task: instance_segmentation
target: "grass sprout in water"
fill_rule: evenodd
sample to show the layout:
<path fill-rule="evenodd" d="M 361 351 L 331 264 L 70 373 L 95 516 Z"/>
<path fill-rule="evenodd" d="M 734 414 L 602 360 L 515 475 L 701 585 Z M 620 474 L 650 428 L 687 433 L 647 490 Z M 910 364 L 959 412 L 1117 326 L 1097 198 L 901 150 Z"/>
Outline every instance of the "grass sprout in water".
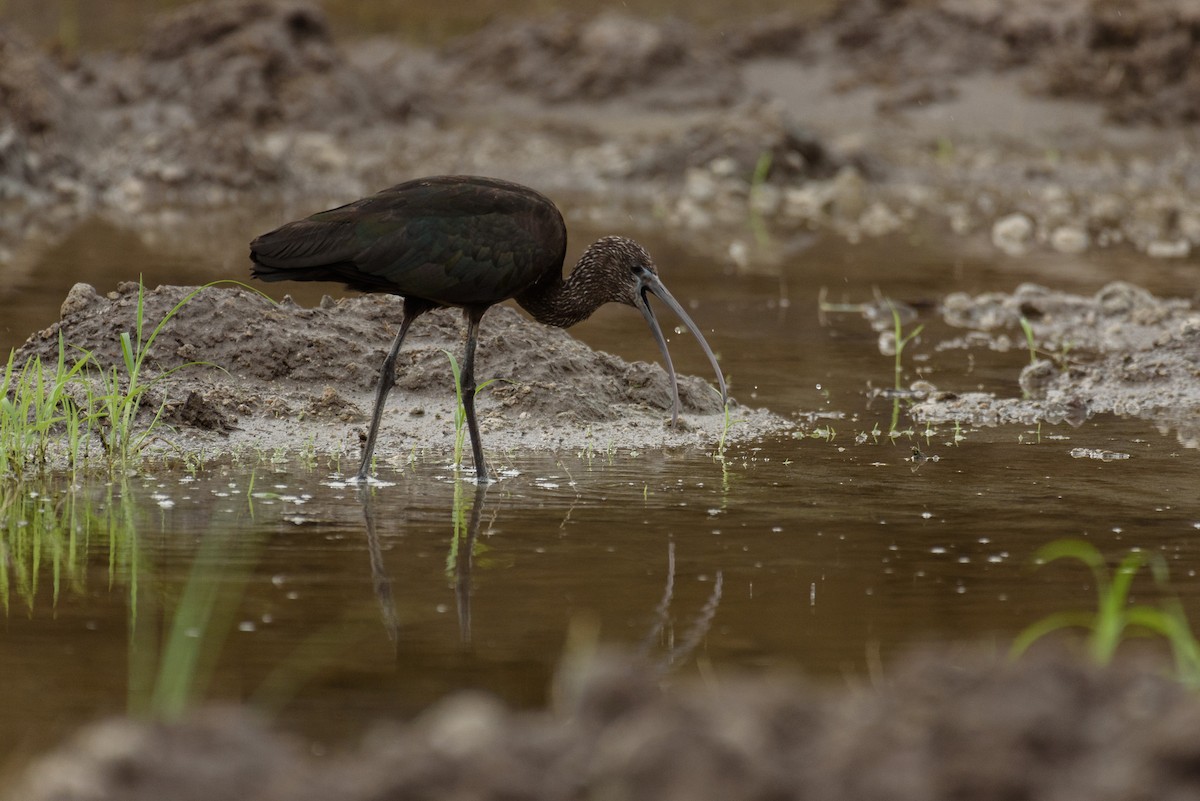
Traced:
<path fill-rule="evenodd" d="M 728 434 L 733 427 L 746 421 L 742 419 L 732 419 L 729 404 L 725 403 L 723 411 L 723 426 L 718 441 L 714 459 L 720 461 L 724 461 L 725 457 Z"/>
<path fill-rule="evenodd" d="M 885 332 L 890 333 L 891 354 L 894 358 L 892 389 L 879 394 L 890 395 L 892 399 L 892 413 L 888 432 L 893 438 L 898 430 L 901 398 L 911 394 L 902 384 L 903 372 L 903 354 L 906 347 L 921 334 L 924 328 L 922 323 L 908 332 L 904 331 L 905 311 L 910 318 L 916 314 L 910 307 L 883 296 L 876 291 L 875 303 L 835 303 L 827 300 L 827 290 L 823 287 L 819 293 L 818 310 L 823 322 L 828 313 L 845 313 L 850 312 L 860 314 L 871 323 L 873 329 L 881 333 L 881 350 L 887 354 L 887 341 Z M 887 323 L 891 323 L 889 332 Z"/>
<path fill-rule="evenodd" d="M 1132 549 L 1110 573 L 1102 554 L 1090 543 L 1081 540 L 1068 539 L 1053 542 L 1039 549 L 1035 557 L 1039 565 L 1062 559 L 1073 559 L 1082 563 L 1091 571 L 1097 592 L 1096 611 L 1065 611 L 1052 614 L 1029 626 L 1016 638 L 1011 652 L 1014 657 L 1021 655 L 1035 642 L 1054 632 L 1069 628 L 1088 630 L 1087 649 L 1093 661 L 1103 665 L 1111 662 L 1120 644 L 1128 637 L 1148 633 L 1163 637 L 1171 646 L 1178 678 L 1190 687 L 1200 688 L 1200 645 L 1188 622 L 1182 603 L 1176 596 L 1169 595 L 1152 604 L 1130 604 L 1129 599 L 1133 578 L 1147 566 L 1156 585 L 1164 590 L 1168 585 L 1168 569 L 1163 556 Z"/>
<path fill-rule="evenodd" d="M 901 385 L 902 377 L 902 357 L 905 347 L 922 332 L 924 325 L 919 325 L 905 335 L 903 331 L 903 321 L 900 311 L 890 298 L 886 302 L 893 320 L 895 349 L 894 360 L 894 381 L 893 388 L 895 392 L 893 399 L 892 415 L 889 429 L 889 433 L 897 431 L 900 409 L 900 393 L 904 391 Z"/>
<path fill-rule="evenodd" d="M 455 434 L 455 439 L 453 455 L 453 465 L 456 470 L 461 469 L 466 433 L 466 414 L 463 399 L 463 391 L 460 367 L 454 355 L 447 350 L 443 349 L 443 353 L 447 356 L 452 372 L 456 397 L 456 404 L 454 416 Z M 500 379 L 492 378 L 480 383 L 473 389 L 476 396 L 484 389 Z"/>
<path fill-rule="evenodd" d="M 761 203 L 759 199 L 763 194 L 763 189 L 770 174 L 774 154 L 769 150 L 764 150 L 758 157 L 750 182 L 749 209 L 750 209 L 749 224 L 759 248 L 764 247 L 770 244 L 770 235 L 761 210 Z"/>
<path fill-rule="evenodd" d="M 1038 353 L 1032 325 L 1026 316 L 1022 315 L 1019 318 L 1019 323 L 1025 337 L 1027 347 L 1030 357 L 1030 364 L 1035 364 L 1038 360 Z"/>

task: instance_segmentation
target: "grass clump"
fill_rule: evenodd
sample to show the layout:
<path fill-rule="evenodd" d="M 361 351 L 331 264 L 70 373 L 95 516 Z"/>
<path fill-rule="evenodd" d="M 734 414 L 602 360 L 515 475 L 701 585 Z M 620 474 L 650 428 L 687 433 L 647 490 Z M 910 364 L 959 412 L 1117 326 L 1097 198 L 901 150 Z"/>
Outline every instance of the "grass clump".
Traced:
<path fill-rule="evenodd" d="M 170 320 L 191 300 L 211 284 L 195 289 L 178 302 L 154 327 L 148 337 L 143 338 L 145 287 L 139 280 L 135 318 L 134 333 L 122 332 L 119 337 L 122 363 L 98 373 L 96 384 L 100 389 L 89 395 L 89 405 L 100 424 L 101 441 L 110 466 L 126 463 L 141 452 L 159 425 L 166 401 L 160 402 L 148 424 L 142 428 L 134 425 L 149 390 L 183 368 L 205 363 L 189 362 L 172 368 L 149 379 L 145 375 L 146 360 L 155 341 Z"/>
<path fill-rule="evenodd" d="M 56 362 L 48 365 L 37 355 L 18 365 L 15 351 L 11 351 L 0 384 L 0 475 L 23 479 L 46 469 L 56 443 L 68 471 L 76 471 L 88 463 L 92 438 L 98 438 L 109 469 L 125 465 L 138 456 L 157 433 L 167 399 L 162 399 L 146 424 L 139 423 L 139 413 L 147 405 L 150 391 L 182 368 L 208 363 L 192 361 L 149 377 L 147 363 L 152 345 L 178 311 L 212 283 L 194 290 L 182 299 L 145 335 L 145 286 L 139 281 L 133 330 L 119 334 L 120 361 L 108 367 L 101 366 L 92 351 L 66 343 L 60 331 Z"/>
<path fill-rule="evenodd" d="M 38 356 L 30 359 L 18 368 L 15 361 L 16 351 L 10 351 L 0 388 L 0 475 L 23 477 L 28 467 L 44 467 L 48 460 L 48 453 L 57 431 L 64 430 L 72 464 L 76 462 L 90 427 L 90 418 L 79 409 L 69 392 L 69 386 L 76 381 L 88 361 L 87 354 L 68 365 L 65 344 L 60 334 L 56 363 L 46 366 Z"/>

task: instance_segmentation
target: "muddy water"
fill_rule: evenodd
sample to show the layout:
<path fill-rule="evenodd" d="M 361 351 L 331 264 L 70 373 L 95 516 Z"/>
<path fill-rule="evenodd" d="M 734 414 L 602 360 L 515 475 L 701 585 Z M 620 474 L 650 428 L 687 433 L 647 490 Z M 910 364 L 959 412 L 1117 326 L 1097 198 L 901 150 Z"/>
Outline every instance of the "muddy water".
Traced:
<path fill-rule="evenodd" d="M 914 471 L 901 446 L 776 441 L 733 454 L 724 467 L 707 458 L 652 454 L 608 460 L 603 453 L 520 458 L 521 472 L 483 494 L 472 545 L 473 486 L 453 484 L 449 471 L 430 458 L 375 490 L 368 508 L 357 491 L 329 478 L 336 464 L 253 461 L 208 466 L 196 476 L 163 470 L 114 488 L 96 487 L 64 512 L 75 541 L 43 549 L 34 584 L 10 587 L 1 668 L 10 688 L 0 721 L 4 749 L 31 747 L 98 713 L 119 711 L 153 679 L 157 637 L 165 638 L 201 543 L 217 543 L 215 563 L 200 576 L 218 585 L 233 604 L 227 617 L 215 616 L 213 649 L 224 639 L 207 696 L 261 702 L 326 748 L 380 717 L 411 714 L 452 689 L 481 686 L 519 703 L 538 704 L 572 626 L 694 672 L 697 660 L 719 673 L 737 667 L 794 667 L 822 676 L 862 675 L 876 656 L 886 664 L 898 649 L 921 639 L 993 637 L 1003 649 L 1013 634 L 1039 616 L 1089 602 L 1086 574 L 1067 566 L 1029 571 L 1033 550 L 1058 536 L 1086 536 L 1108 552 L 1139 546 L 1164 551 L 1191 608 L 1197 600 L 1190 577 L 1199 565 L 1193 455 L 1174 453 L 1168 440 L 1116 421 L 1102 421 L 1061 438 L 1022 445 L 1019 432 L 974 432 L 955 448 L 935 436 L 926 448 L 941 458 Z M 1071 458 L 1075 446 L 1124 451 L 1133 458 L 1112 463 Z M 28 512 L 64 502 L 52 492 Z M 658 611 L 671 586 L 665 621 Z"/>
<path fill-rule="evenodd" d="M 96 715 L 145 706 L 189 578 L 222 589 L 211 619 L 182 625 L 183 639 L 200 642 L 212 669 L 204 697 L 255 701 L 327 750 L 381 717 L 411 714 L 456 688 L 485 687 L 516 703 L 539 704 L 569 638 L 626 644 L 683 671 L 789 667 L 834 680 L 865 675 L 914 641 L 989 637 L 1003 650 L 1016 632 L 1047 613 L 1090 605 L 1090 577 L 1078 566 L 1029 567 L 1034 551 L 1058 537 L 1086 537 L 1111 556 L 1135 547 L 1163 552 L 1186 607 L 1197 615 L 1200 512 L 1194 489 L 1198 455 L 1146 422 L 1096 418 L 1083 426 L 918 432 L 889 441 L 890 404 L 867 391 L 892 383 L 892 362 L 861 315 L 818 315 L 819 289 L 832 301 L 869 301 L 873 290 L 919 305 L 955 290 L 1008 289 L 1033 278 L 1059 289 L 1088 292 L 1120 277 L 1165 295 L 1178 294 L 1176 268 L 1115 256 L 995 263 L 943 251 L 926 236 L 850 247 L 833 241 L 804 242 L 782 267 L 734 268 L 728 259 L 638 230 L 660 263 L 666 282 L 711 335 L 739 399 L 797 417 L 804 433 L 731 449 L 723 463 L 706 453 L 610 453 L 600 441 L 589 450 L 511 456 L 518 472 L 477 497 L 473 485 L 455 482 L 444 453 L 418 451 L 406 472 L 385 472 L 368 498 L 337 480 L 353 468 L 315 454 L 235 454 L 194 471 L 158 464 L 125 481 L 54 482 L 9 507 L 2 536 L 8 571 L 0 665 L 6 688 L 0 711 L 0 753 L 27 754 Z M 70 283 L 85 279 L 103 289 L 141 273 L 147 282 L 193 283 L 242 275 L 246 230 L 262 227 L 256 218 L 231 227 L 195 251 L 132 238 L 96 222 L 47 250 L 0 302 L 5 346 L 51 321 Z M 946 389 L 984 388 L 1012 394 L 1023 353 L 936 352 L 938 324 L 927 312 L 928 333 L 905 353 L 906 381 L 918 375 Z M 632 358 L 657 359 L 640 317 L 614 307 L 576 331 L 590 344 Z M 686 337 L 673 337 L 678 368 L 703 375 L 707 365 Z M 1106 461 L 1071 454 L 1079 448 L 1129 456 Z M 575 247 L 599 233 L 575 225 Z M 909 459 L 914 447 L 930 458 L 918 465 Z"/>

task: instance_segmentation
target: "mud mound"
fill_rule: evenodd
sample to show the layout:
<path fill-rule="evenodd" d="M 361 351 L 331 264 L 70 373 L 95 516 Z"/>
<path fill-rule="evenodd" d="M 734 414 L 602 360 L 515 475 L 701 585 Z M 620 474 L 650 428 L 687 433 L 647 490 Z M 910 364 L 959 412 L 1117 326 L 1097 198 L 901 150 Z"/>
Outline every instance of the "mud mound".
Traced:
<path fill-rule="evenodd" d="M 1003 68 L 1029 61 L 1034 48 L 1053 43 L 1061 8 L 1048 9 L 1040 0 L 975 0 L 939 0 L 933 3 L 897 2 L 890 0 L 858 0 L 840 5 L 824 25 L 838 48 L 862 80 L 893 86 L 911 79 L 935 76 L 950 78 L 968 71 Z"/>
<path fill-rule="evenodd" d="M 1166 125 L 1193 124 L 1200 120 L 1200 6 L 1188 0 L 1158 0 L 1138 3 L 1090 3 L 1091 12 L 1059 46 L 1047 50 L 1042 61 L 1043 88 L 1053 95 L 1086 98 L 1103 102 L 1112 118 L 1121 122 L 1148 122 Z"/>
<path fill-rule="evenodd" d="M 706 120 L 703 124 L 692 126 L 652 148 L 630 167 L 630 175 L 640 177 L 667 177 L 685 174 L 687 170 L 709 167 L 716 160 L 727 173 L 740 176 L 754 175 L 757 165 L 765 158 L 769 159 L 770 168 L 766 177 L 777 183 L 799 182 L 807 178 L 828 179 L 844 164 L 814 133 L 807 129 L 793 116 L 774 104 L 746 103 Z"/>
<path fill-rule="evenodd" d="M 166 399 L 168 420 L 179 425 L 182 434 L 210 443 L 214 432 L 255 447 L 275 449 L 312 441 L 321 450 L 353 450 L 358 436 L 342 424 L 367 420 L 379 369 L 403 314 L 400 298 L 378 295 L 324 301 L 318 308 L 303 308 L 288 300 L 278 305 L 243 288 L 160 287 L 143 295 L 143 342 L 175 306 L 184 303 L 155 338 L 146 361 L 147 379 L 172 374 L 149 401 L 154 406 Z M 490 311 L 481 329 L 475 370 L 480 381 L 497 378 L 497 384 L 481 393 L 478 408 L 486 446 L 497 448 L 585 447 L 589 439 L 622 447 L 701 445 L 717 441 L 725 421 L 718 393 L 702 379 L 684 376 L 679 380 L 684 416 L 678 431 L 663 427 L 672 403 L 669 382 L 663 368 L 594 351 L 562 330 L 540 325 L 503 306 Z M 413 440 L 436 447 L 453 437 L 453 382 L 445 350 L 461 359 L 464 331 L 459 311 L 440 310 L 424 315 L 411 331 L 397 364 L 397 392 L 391 396 L 388 416 L 403 416 L 403 427 L 412 436 L 401 442 L 384 432 L 382 450 L 411 448 Z M 62 321 L 32 337 L 16 354 L 21 362 L 33 356 L 55 359 L 60 334 L 68 345 L 90 352 L 96 364 L 105 369 L 121 365 L 120 334 L 135 329 L 139 286 L 129 282 L 103 297 L 88 285 L 76 285 L 63 304 Z M 740 409 L 736 437 L 749 439 L 788 425 L 767 412 Z"/>
<path fill-rule="evenodd" d="M 548 102 L 608 100 L 618 96 L 631 96 L 640 103 L 668 108 L 728 103 L 741 91 L 739 78 L 725 59 L 700 43 L 693 27 L 678 21 L 655 23 L 609 12 L 589 18 L 563 13 L 542 21 L 503 21 L 453 43 L 447 54 L 457 62 L 461 80 L 473 82 L 496 80 L 508 89 L 528 93 Z"/>
<path fill-rule="evenodd" d="M 5 127 L 10 126 L 23 135 L 41 134 L 60 127 L 67 112 L 67 97 L 61 83 L 61 70 L 17 32 L 7 28 L 0 28 L 0 119 Z"/>
<path fill-rule="evenodd" d="M 604 661 L 561 679 L 560 708 L 537 714 L 512 712 L 490 697 L 465 693 L 444 700 L 412 723 L 379 728 L 356 753 L 315 762 L 304 757 L 301 746 L 234 710 L 210 711 L 178 725 L 154 725 L 115 720 L 94 725 L 31 768 L 9 797 L 20 801 L 189 798 L 272 799 L 485 798 L 564 799 L 605 798 L 704 801 L 708 799 L 791 799 L 923 801 L 1037 798 L 1057 801 L 1197 797 L 1200 787 L 1194 766 L 1200 729 L 1200 702 L 1179 684 L 1147 672 L 1091 668 L 1065 659 L 1029 658 L 1010 666 L 940 651 L 913 659 L 878 690 L 833 694 L 778 681 L 723 679 L 715 689 L 690 686 L 662 691 L 653 672 L 621 661 Z"/>
<path fill-rule="evenodd" d="M 842 4 L 818 28 L 854 76 L 842 86 L 867 83 L 891 89 L 881 106 L 889 109 L 954 97 L 954 81 L 963 74 L 1029 67 L 1030 84 L 1038 91 L 1057 96 L 1101 101 L 1114 121 L 1182 125 L 1200 118 L 1200 8 L 1187 0 L 1148 0 L 1118 4 L 1103 0 L 1066 0 L 1054 3 L 1029 0 L 939 0 L 932 3 L 907 0 L 856 0 Z M 819 49 L 795 17 L 775 20 L 773 31 L 757 21 L 729 38 L 731 50 L 739 58 L 791 53 L 812 57 Z"/>
<path fill-rule="evenodd" d="M 218 3 L 195 4 L 163 17 L 148 33 L 144 68 L 137 76 L 139 96 L 187 106 L 196 120 L 206 125 L 236 119 L 258 127 L 272 122 L 331 123 L 345 127 L 370 119 L 403 118 L 410 108 L 389 102 L 375 91 L 377 84 L 351 70 L 334 44 L 326 16 L 315 4 L 267 2 L 260 0 L 230 0 Z"/>
<path fill-rule="evenodd" d="M 78 175 L 79 165 L 58 146 L 57 137 L 69 137 L 77 130 L 76 119 L 61 67 L 34 47 L 15 31 L 0 26 L 0 200 L 31 200 L 31 195 L 53 188 L 54 178 L 70 180 Z"/>
<path fill-rule="evenodd" d="M 97 204 L 132 216 L 170 201 L 204 205 L 222 204 L 230 191 L 264 191 L 284 185 L 303 186 L 319 177 L 324 188 L 346 183 L 355 191 L 357 179 L 370 165 L 352 162 L 334 135 L 400 123 L 425 112 L 427 94 L 396 46 L 360 65 L 335 47 L 325 14 L 313 3 L 261 0 L 226 0 L 189 5 L 153 23 L 140 53 L 81 52 L 65 65 L 45 56 L 8 31 L 0 31 L 0 173 L 1 193 L 37 203 L 75 204 L 74 214 L 84 214 Z"/>
<path fill-rule="evenodd" d="M 315 4 L 258 0 L 228 0 L 224 2 L 192 4 L 165 16 L 150 31 L 144 51 L 117 58 L 103 53 L 84 60 L 88 80 L 80 83 L 80 99 L 96 108 L 101 129 L 126 144 L 115 151 L 107 139 L 82 143 L 98 152 L 96 182 L 114 186 L 104 198 L 116 207 L 135 210 L 154 198 L 146 195 L 181 192 L 214 199 L 213 189 L 250 190 L 296 182 L 347 164 L 348 158 L 332 135 L 361 127 L 391 124 L 407 120 L 421 103 L 422 93 L 387 68 L 366 71 L 349 62 L 334 45 L 327 19 Z M 270 134 L 283 127 L 288 133 L 274 137 Z"/>
<path fill-rule="evenodd" d="M 1200 313 L 1186 300 L 1160 300 L 1141 288 L 1116 281 L 1089 298 L 1053 291 L 1034 285 L 1022 285 L 1013 294 L 989 293 L 973 297 L 960 293 L 946 297 L 942 307 L 948 324 L 985 334 L 942 343 L 943 348 L 982 344 L 1003 349 L 1024 347 L 1021 318 L 1030 324 L 1038 349 L 1048 357 L 1025 367 L 1018 382 L 1026 397 L 1018 399 L 1001 399 L 979 393 L 934 397 L 915 406 L 912 413 L 924 421 L 964 420 L 977 424 L 1048 421 L 1078 423 L 1099 412 L 1150 418 L 1177 429 L 1182 442 L 1200 441 L 1196 420 L 1200 405 Z"/>
<path fill-rule="evenodd" d="M 814 25 L 813 21 L 791 12 L 778 12 L 771 14 L 755 16 L 744 24 L 731 26 L 721 31 L 718 41 L 734 59 L 795 56 L 802 54 L 805 41 Z"/>

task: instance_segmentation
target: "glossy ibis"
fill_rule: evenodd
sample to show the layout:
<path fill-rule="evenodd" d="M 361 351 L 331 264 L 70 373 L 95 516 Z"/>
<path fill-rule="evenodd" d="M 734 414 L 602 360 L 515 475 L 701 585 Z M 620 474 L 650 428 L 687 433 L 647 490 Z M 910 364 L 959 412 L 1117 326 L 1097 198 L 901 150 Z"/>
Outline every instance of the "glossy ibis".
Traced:
<path fill-rule="evenodd" d="M 562 272 L 568 236 L 562 215 L 551 200 L 530 188 L 497 179 L 468 176 L 437 176 L 405 182 L 358 201 L 284 225 L 251 241 L 252 275 L 262 280 L 338 281 L 358 291 L 392 293 L 403 297 L 403 320 L 381 370 L 371 425 L 357 478 L 367 477 L 386 397 L 395 382 L 395 361 L 409 327 L 419 315 L 437 307 L 463 307 L 467 324 L 466 347 L 461 369 L 462 396 L 478 479 L 489 481 L 474 408 L 474 357 L 480 320 L 490 306 L 512 297 L 540 323 L 567 328 L 589 317 L 602 303 L 619 302 L 636 307 L 645 317 L 661 351 L 673 388 L 672 424 L 676 424 L 680 407 L 677 379 L 664 337 L 646 296 L 653 293 L 681 318 L 698 340 L 716 372 L 723 401 L 727 399 L 724 380 L 713 353 L 693 321 L 661 283 L 653 260 L 639 244 L 625 237 L 607 236 L 589 246 L 565 281 Z"/>

